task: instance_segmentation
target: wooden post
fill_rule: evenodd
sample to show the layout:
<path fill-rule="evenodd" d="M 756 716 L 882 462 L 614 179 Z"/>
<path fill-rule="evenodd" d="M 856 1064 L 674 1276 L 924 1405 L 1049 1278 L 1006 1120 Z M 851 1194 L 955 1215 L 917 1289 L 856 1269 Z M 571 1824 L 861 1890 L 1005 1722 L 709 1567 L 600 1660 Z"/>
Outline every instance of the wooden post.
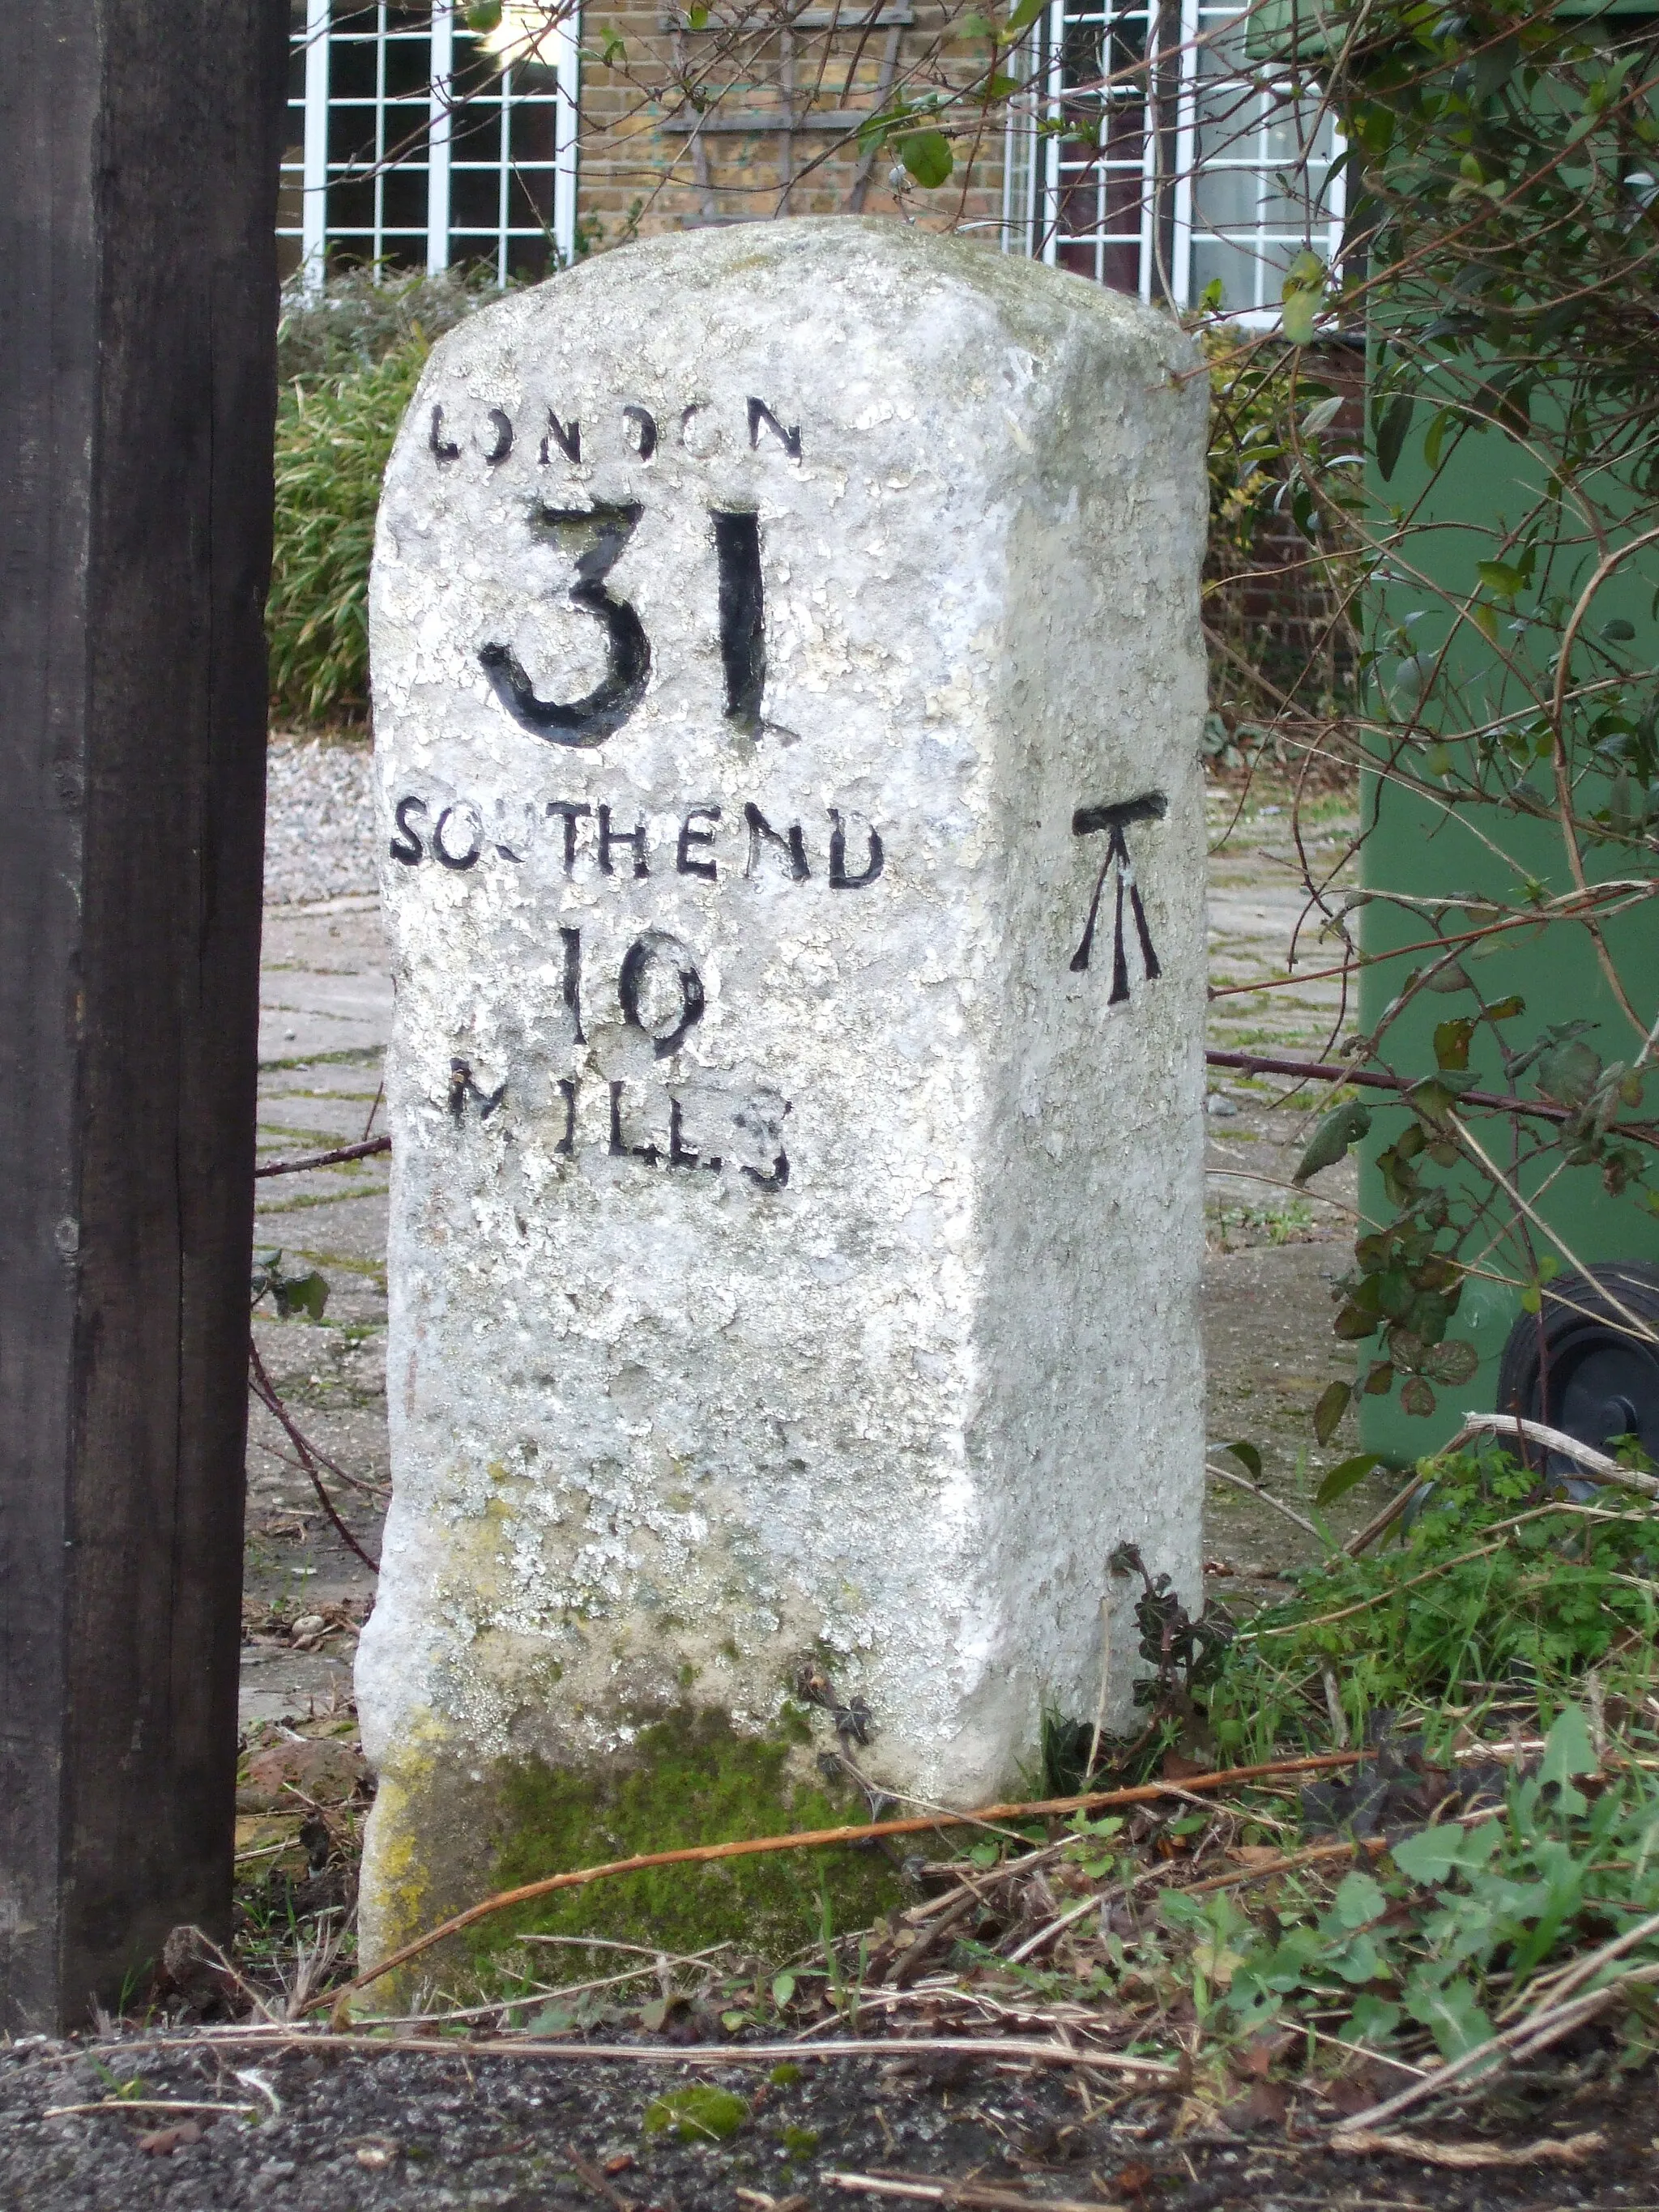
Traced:
<path fill-rule="evenodd" d="M 0 2029 L 71 2025 L 138 1982 L 176 1923 L 227 1929 L 232 1859 L 265 719 L 262 600 L 269 562 L 276 298 L 274 234 L 286 0 L 101 0 L 98 8 L 31 3 L 9 11 L 0 94 Z"/>

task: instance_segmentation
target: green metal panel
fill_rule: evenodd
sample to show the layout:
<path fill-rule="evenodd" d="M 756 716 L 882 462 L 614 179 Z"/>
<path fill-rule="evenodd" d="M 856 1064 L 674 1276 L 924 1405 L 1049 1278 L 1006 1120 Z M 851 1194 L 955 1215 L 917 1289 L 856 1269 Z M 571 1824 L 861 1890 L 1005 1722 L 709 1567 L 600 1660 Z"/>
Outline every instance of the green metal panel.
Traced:
<path fill-rule="evenodd" d="M 1370 771 L 1364 781 L 1365 820 L 1376 823 L 1363 852 L 1365 887 L 1429 898 L 1486 895 L 1511 906 L 1528 878 L 1557 894 L 1573 883 L 1559 832 L 1553 823 L 1486 805 L 1444 807 Z M 1386 485 L 1371 465 L 1371 490 L 1391 506 L 1419 505 L 1410 566 L 1427 583 L 1465 599 L 1476 588 L 1475 561 L 1495 556 L 1501 526 L 1532 506 L 1539 463 L 1495 429 L 1465 439 L 1431 484 L 1420 447 L 1431 408 L 1419 404 L 1416 430 Z M 1587 1020 L 1598 1025 L 1587 1039 L 1607 1060 L 1633 1058 L 1638 1039 L 1603 978 L 1592 942 L 1583 929 L 1558 923 L 1545 930 L 1516 932 L 1474 951 L 1468 964 L 1487 1003 L 1516 992 L 1527 1006 L 1511 1029 L 1516 1042 L 1530 1041 L 1546 1024 Z M 1462 1410 L 1495 1406 L 1498 1358 L 1520 1308 L 1518 1291 L 1478 1279 L 1466 1284 L 1450 1334 L 1468 1339 L 1482 1356 L 1479 1373 L 1463 1386 L 1437 1388 L 1438 1409 L 1431 1419 L 1404 1414 L 1396 1394 L 1363 1401 L 1362 1432 L 1366 1447 L 1409 1458 L 1432 1448 L 1456 1427 Z M 1522 1174 L 1520 1190 L 1578 1262 L 1659 1259 L 1659 1219 L 1628 1197 L 1609 1198 L 1596 1168 L 1565 1170 L 1543 1190 L 1538 1170 Z M 1435 1023 L 1472 1008 L 1473 1000 L 1423 993 L 1396 1021 L 1384 1042 L 1386 1063 L 1401 1073 L 1432 1073 Z M 1650 903 L 1606 924 L 1605 937 L 1619 973 L 1644 1006 L 1659 975 L 1659 921 Z M 1650 638 L 1656 563 L 1641 556 L 1608 580 L 1594 602 L 1595 624 L 1622 616 Z M 1434 590 L 1395 582 L 1373 613 L 1389 622 L 1423 608 L 1411 642 L 1433 652 L 1447 635 L 1443 603 Z M 1361 1150 L 1361 1213 L 1374 1222 L 1391 1214 L 1375 1160 L 1410 1118 L 1402 1109 L 1382 1109 Z M 1370 962 L 1427 937 L 1421 920 L 1379 902 L 1363 911 L 1361 945 Z M 1370 1035 L 1417 960 L 1404 955 L 1365 966 L 1360 978 L 1358 1021 Z M 1475 698 L 1496 665 L 1478 634 L 1462 623 L 1454 672 Z M 1470 1079 L 1483 1089 L 1509 1088 L 1484 1026 L 1470 1054 Z M 1526 1274 L 1529 1256 L 1510 1234 L 1489 1255 L 1494 1273 Z M 1585 872 L 1593 881 L 1628 869 L 1627 856 L 1585 852 Z M 1476 1125 L 1487 1150 L 1508 1141 L 1505 1124 L 1494 1118 Z M 1593 562 L 1586 557 L 1559 578 L 1567 589 L 1580 589 Z"/>
<path fill-rule="evenodd" d="M 1353 27 L 1356 15 L 1352 4 L 1340 8 L 1314 0 L 1256 0 L 1247 23 L 1246 45 L 1249 58 L 1256 62 L 1316 63 L 1329 58 Z M 1624 19 L 1659 15 L 1652 0 L 1557 0 L 1556 12 L 1567 18 L 1605 17 Z"/>

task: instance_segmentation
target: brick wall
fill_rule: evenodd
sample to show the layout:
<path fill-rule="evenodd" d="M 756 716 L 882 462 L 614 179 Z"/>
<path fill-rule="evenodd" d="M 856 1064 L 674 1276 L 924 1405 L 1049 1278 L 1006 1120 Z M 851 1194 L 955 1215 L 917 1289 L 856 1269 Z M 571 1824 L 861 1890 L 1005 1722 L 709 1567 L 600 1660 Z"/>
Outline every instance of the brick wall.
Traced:
<path fill-rule="evenodd" d="M 859 149 L 856 121 L 896 96 L 964 88 L 984 73 L 991 56 L 988 41 L 961 34 L 965 8 L 887 0 L 872 21 L 868 1 L 795 11 L 792 28 L 778 29 L 769 5 L 709 10 L 705 21 L 652 0 L 626 0 L 602 14 L 591 0 L 585 12 L 578 222 L 586 241 L 599 245 L 714 222 L 846 212 L 907 216 L 932 229 L 960 229 L 996 245 L 1001 211 L 1003 124 L 999 108 L 978 140 L 957 138 L 956 173 L 941 189 L 894 191 L 891 147 Z"/>

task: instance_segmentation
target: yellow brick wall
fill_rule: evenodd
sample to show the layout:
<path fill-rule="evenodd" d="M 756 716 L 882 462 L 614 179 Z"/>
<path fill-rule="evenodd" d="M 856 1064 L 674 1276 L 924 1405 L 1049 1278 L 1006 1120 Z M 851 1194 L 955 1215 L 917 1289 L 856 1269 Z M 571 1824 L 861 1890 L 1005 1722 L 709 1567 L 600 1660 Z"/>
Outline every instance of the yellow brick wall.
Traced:
<path fill-rule="evenodd" d="M 841 212 L 905 216 L 930 229 L 961 229 L 997 245 L 1002 208 L 1003 110 L 963 98 L 990 69 L 993 50 L 967 6 L 897 1 L 902 22 L 872 21 L 868 0 L 793 10 L 794 29 L 780 29 L 775 3 L 714 9 L 695 28 L 682 10 L 649 0 L 589 0 L 584 10 L 578 228 L 589 247 L 715 222 Z M 952 137 L 957 168 L 942 188 L 894 190 L 895 151 L 890 145 L 860 152 L 854 118 L 901 94 L 918 102 L 931 92 L 954 100 L 943 118 Z M 777 125 L 789 112 L 807 126 L 787 131 Z"/>

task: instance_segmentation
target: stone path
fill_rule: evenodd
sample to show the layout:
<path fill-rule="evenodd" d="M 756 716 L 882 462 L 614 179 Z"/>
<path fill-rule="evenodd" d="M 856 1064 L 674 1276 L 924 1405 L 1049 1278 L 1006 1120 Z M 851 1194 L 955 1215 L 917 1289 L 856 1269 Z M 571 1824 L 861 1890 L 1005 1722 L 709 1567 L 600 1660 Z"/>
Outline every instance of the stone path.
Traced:
<path fill-rule="evenodd" d="M 1212 1081 L 1209 1125 L 1206 1328 L 1212 1443 L 1254 1440 L 1278 1492 L 1304 1505 L 1322 1468 L 1356 1447 L 1346 1426 L 1327 1452 L 1313 1449 L 1308 1414 L 1320 1392 L 1353 1362 L 1329 1334 L 1330 1290 L 1346 1267 L 1354 1180 L 1351 1166 L 1322 1175 L 1316 1195 L 1290 1190 L 1289 1177 L 1324 1097 L 1282 1104 L 1284 1084 L 1222 1074 Z M 385 1357 L 386 1160 L 381 1158 L 259 1182 L 255 1242 L 293 1274 L 315 1268 L 329 1281 L 329 1301 L 321 1324 L 256 1313 L 255 1337 L 268 1370 L 303 1433 L 360 1481 L 383 1486 L 387 1476 Z M 270 1159 L 357 1140 L 372 1121 L 392 1006 L 374 896 L 363 893 L 267 908 L 261 1027 L 259 1154 Z M 354 1620 L 367 1611 L 374 1577 L 335 1534 L 279 1423 L 256 1404 L 252 1419 L 242 1711 L 245 1725 L 343 1704 L 349 1697 Z M 1302 913 L 1288 815 L 1271 805 L 1239 815 L 1234 799 L 1212 796 L 1211 978 L 1218 985 L 1250 984 L 1279 972 Z M 1328 981 L 1219 999 L 1212 1012 L 1212 1042 L 1310 1055 L 1326 1051 L 1344 1021 L 1340 987 Z M 1257 1570 L 1299 1555 L 1291 1524 L 1253 1501 L 1212 1484 L 1207 1554 L 1225 1565 Z M 1346 804 L 1330 800 L 1304 811 L 1304 836 L 1316 860 L 1331 866 L 1342 853 L 1353 817 Z M 371 1557 L 378 1552 L 380 1499 L 334 1484 L 348 1526 Z M 371 879 L 372 857 L 330 862 L 333 880 Z M 1304 936 L 1307 966 L 1331 965 L 1330 945 Z M 1344 1521 L 1365 1517 L 1372 1492 L 1353 1492 Z M 317 1630 L 293 1643 L 294 1621 L 321 1620 Z"/>

